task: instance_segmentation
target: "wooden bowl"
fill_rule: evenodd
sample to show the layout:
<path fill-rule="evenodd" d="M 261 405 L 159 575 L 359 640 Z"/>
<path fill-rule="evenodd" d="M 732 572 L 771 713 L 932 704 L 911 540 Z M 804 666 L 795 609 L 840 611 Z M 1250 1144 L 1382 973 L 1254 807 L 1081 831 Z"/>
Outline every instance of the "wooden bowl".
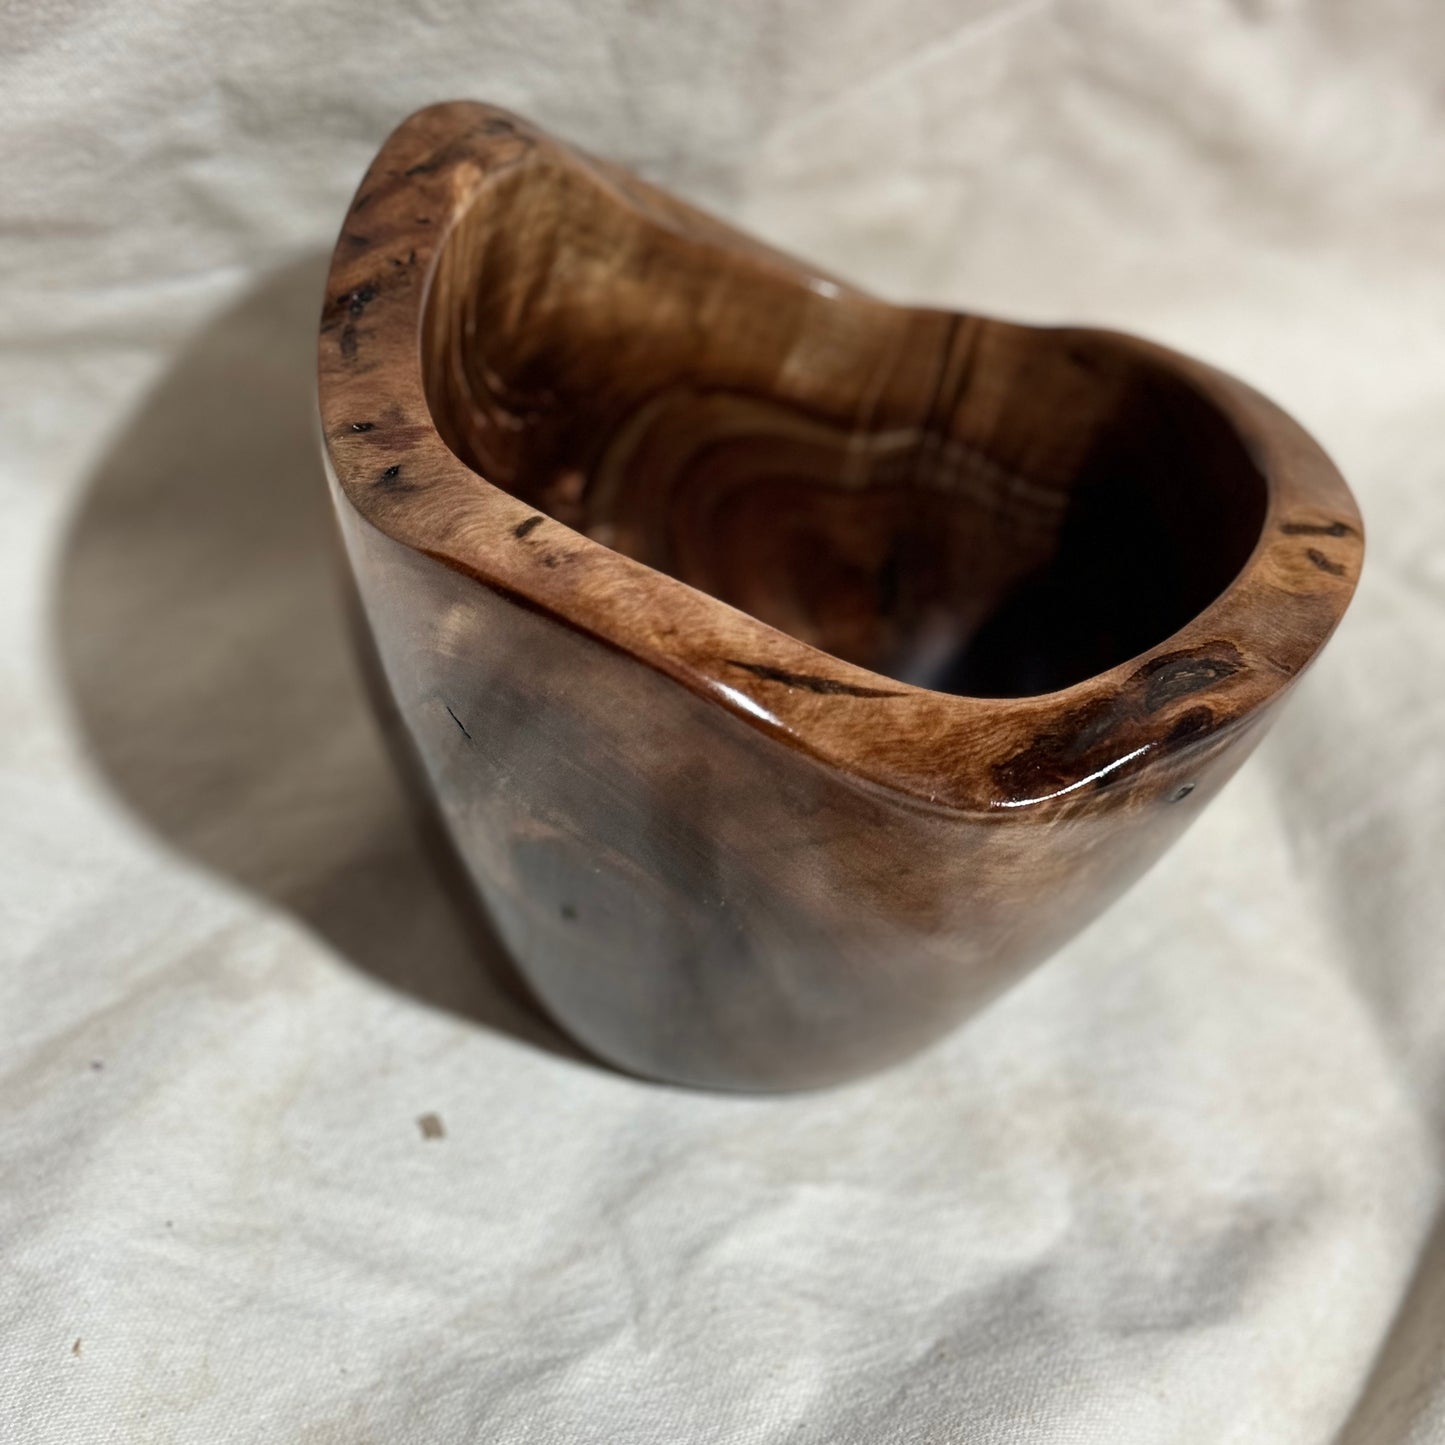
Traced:
<path fill-rule="evenodd" d="M 1075 933 L 1148 867 L 1238 766 L 1349 604 L 1361 561 L 1362 525 L 1350 491 L 1314 442 L 1271 402 L 1216 369 L 1124 334 L 1040 328 L 876 301 L 494 107 L 458 102 L 418 112 L 386 141 L 351 205 L 334 254 L 320 336 L 320 411 L 345 544 L 387 683 L 457 847 L 504 940 L 544 1006 L 585 1046 L 631 1072 L 711 1087 L 788 1088 L 822 1084 L 885 1064 L 935 1039 Z"/>

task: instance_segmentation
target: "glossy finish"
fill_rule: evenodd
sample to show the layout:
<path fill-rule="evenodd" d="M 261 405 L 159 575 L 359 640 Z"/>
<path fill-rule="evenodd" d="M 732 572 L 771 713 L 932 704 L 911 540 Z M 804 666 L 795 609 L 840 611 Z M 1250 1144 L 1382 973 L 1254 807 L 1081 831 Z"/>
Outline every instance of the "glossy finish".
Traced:
<path fill-rule="evenodd" d="M 459 850 L 516 960 L 544 1005 L 578 1040 L 626 1069 L 683 1082 L 745 1089 L 814 1086 L 887 1063 L 939 1036 L 1071 936 L 1155 860 L 1250 751 L 1269 715 L 1336 626 L 1356 585 L 1363 535 L 1351 494 L 1310 437 L 1264 398 L 1212 368 L 1120 334 L 1039 328 L 884 304 L 735 233 L 717 221 L 491 107 L 461 103 L 421 111 L 390 137 L 356 195 L 336 249 L 320 335 L 321 411 L 343 533 L 386 679 Z"/>

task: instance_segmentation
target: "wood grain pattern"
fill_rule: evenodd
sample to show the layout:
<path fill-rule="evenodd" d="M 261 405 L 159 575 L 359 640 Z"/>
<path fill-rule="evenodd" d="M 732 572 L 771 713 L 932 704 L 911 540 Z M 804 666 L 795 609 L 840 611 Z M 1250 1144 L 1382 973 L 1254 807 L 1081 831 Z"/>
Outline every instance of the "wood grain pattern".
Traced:
<path fill-rule="evenodd" d="M 496 108 L 461 102 L 420 111 L 388 140 L 357 193 L 337 244 L 320 331 L 320 407 L 343 533 L 384 672 L 455 839 L 504 937 L 545 1006 L 580 1040 L 628 1070 L 725 1087 L 797 1087 L 835 1080 L 904 1055 L 953 1025 L 1081 927 L 1154 860 L 1249 752 L 1269 715 L 1338 624 L 1359 574 L 1363 528 L 1347 487 L 1310 437 L 1262 396 L 1216 370 L 1138 339 L 1093 330 L 1038 328 L 881 302 L 776 252 Z"/>

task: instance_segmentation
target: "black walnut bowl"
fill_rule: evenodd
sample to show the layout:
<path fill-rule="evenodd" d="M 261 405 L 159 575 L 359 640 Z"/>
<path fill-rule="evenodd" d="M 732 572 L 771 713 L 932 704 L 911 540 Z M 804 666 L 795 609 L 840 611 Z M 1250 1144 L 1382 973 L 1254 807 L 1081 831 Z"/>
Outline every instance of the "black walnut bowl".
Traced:
<path fill-rule="evenodd" d="M 1349 490 L 1316 443 L 1274 404 L 1214 368 L 1130 336 L 1077 328 L 1046 329 L 879 301 L 734 231 L 701 211 L 493 106 L 455 102 L 418 112 L 387 140 L 354 198 L 335 251 L 320 334 L 320 411 L 345 546 L 385 681 L 452 838 L 501 936 L 542 1004 L 584 1046 L 631 1072 L 704 1086 L 776 1089 L 826 1084 L 890 1062 L 937 1038 L 1074 934 L 1145 870 L 1240 764 L 1349 605 L 1362 555 L 1362 524 Z"/>

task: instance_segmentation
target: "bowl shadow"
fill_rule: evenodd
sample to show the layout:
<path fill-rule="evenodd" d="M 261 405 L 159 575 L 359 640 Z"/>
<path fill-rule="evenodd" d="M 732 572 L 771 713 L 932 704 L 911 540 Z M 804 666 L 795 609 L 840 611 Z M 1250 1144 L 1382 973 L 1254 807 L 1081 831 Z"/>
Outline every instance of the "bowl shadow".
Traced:
<path fill-rule="evenodd" d="M 323 474 L 315 416 L 314 343 L 328 257 L 318 252 L 272 273 L 196 335 L 138 409 L 91 478 L 66 534 L 59 564 L 53 623 L 61 671 L 85 745 L 121 800 L 176 851 L 293 914 L 360 971 L 405 994 L 572 1060 L 585 1058 L 532 1003 L 400 755 L 368 698 L 366 667 Z"/>

